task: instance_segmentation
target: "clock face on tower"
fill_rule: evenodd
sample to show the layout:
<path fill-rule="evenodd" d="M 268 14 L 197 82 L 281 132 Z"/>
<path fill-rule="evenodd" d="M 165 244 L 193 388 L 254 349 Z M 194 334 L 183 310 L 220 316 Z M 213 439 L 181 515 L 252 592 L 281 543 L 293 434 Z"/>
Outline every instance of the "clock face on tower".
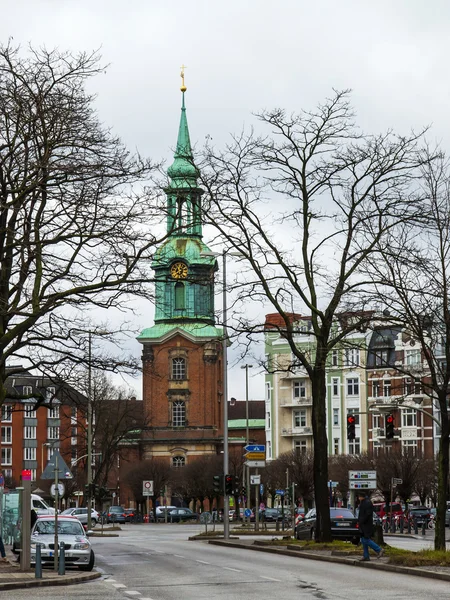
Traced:
<path fill-rule="evenodd" d="M 183 279 L 187 277 L 188 273 L 188 269 L 187 265 L 181 262 L 176 262 L 171 266 L 170 271 L 172 277 L 178 279 Z"/>

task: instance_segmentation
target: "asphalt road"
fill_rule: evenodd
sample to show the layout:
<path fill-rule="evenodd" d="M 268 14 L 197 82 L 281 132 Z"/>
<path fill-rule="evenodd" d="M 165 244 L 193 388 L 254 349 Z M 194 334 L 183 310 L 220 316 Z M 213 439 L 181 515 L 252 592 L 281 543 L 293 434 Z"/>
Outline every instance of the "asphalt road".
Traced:
<path fill-rule="evenodd" d="M 385 600 L 411 600 L 428 598 L 431 594 L 434 600 L 447 600 L 449 596 L 449 583 L 422 578 L 296 558 L 209 545 L 203 542 L 188 542 L 187 537 L 200 530 L 198 525 L 150 525 L 126 526 L 118 538 L 92 538 L 97 560 L 97 566 L 103 573 L 103 578 L 95 582 L 74 586 L 12 591 L 7 593 L 8 600 L 39 599 L 70 600 L 121 600 L 132 598 L 140 600 L 199 600 L 207 599 L 246 600 L 259 600 L 267 598 L 289 600 L 308 599 L 331 600 L 372 597 Z"/>

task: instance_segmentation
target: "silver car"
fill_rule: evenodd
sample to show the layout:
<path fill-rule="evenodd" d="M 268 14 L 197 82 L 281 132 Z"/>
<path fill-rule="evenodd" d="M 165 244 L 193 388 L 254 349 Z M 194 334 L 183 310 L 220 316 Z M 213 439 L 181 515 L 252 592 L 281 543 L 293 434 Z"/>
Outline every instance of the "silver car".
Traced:
<path fill-rule="evenodd" d="M 76 517 L 63 515 L 58 515 L 58 543 L 64 542 L 65 548 L 65 561 L 67 566 L 75 566 L 84 571 L 90 571 L 94 568 L 95 557 L 90 542 L 82 525 Z M 41 546 L 41 555 L 42 565 L 53 565 L 55 549 L 54 543 L 55 527 L 55 516 L 40 516 L 37 520 L 31 533 L 31 563 L 36 564 L 36 546 L 39 542 Z"/>
<path fill-rule="evenodd" d="M 71 516 L 75 516 L 83 524 L 87 524 L 88 516 L 88 510 L 85 506 L 80 508 L 70 508 L 65 510 L 60 514 L 65 516 L 67 515 Z M 91 523 L 93 527 L 98 523 L 100 518 L 99 513 L 95 510 L 91 508 Z"/>

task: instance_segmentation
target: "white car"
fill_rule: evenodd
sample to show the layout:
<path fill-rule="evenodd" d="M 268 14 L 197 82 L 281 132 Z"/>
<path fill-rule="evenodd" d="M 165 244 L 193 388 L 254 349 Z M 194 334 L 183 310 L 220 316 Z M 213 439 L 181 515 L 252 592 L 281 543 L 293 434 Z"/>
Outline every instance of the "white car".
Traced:
<path fill-rule="evenodd" d="M 84 571 L 92 571 L 94 566 L 95 558 L 90 542 L 82 525 L 76 517 L 63 515 L 58 515 L 58 544 L 64 541 L 65 549 L 65 560 L 66 566 L 75 566 Z M 54 543 L 55 527 L 55 516 L 40 516 L 37 520 L 31 533 L 31 564 L 36 564 L 36 545 L 41 543 L 41 555 L 42 565 L 53 565 L 55 549 Z"/>
<path fill-rule="evenodd" d="M 83 524 L 87 524 L 88 518 L 88 511 L 87 507 L 80 507 L 78 508 L 70 508 L 63 511 L 61 515 L 65 516 L 69 515 L 70 516 L 74 516 Z M 99 522 L 100 518 L 99 513 L 95 510 L 91 508 L 91 523 L 93 527 Z"/>

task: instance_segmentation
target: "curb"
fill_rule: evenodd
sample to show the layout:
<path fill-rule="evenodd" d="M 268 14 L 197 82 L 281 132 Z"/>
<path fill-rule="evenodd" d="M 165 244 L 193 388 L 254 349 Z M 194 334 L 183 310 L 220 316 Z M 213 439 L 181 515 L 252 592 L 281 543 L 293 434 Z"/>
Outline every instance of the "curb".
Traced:
<path fill-rule="evenodd" d="M 446 581 L 450 581 L 450 574 L 427 570 L 415 567 L 405 567 L 370 561 L 370 566 L 367 562 L 363 562 L 358 559 L 343 558 L 335 556 L 326 556 L 295 550 L 279 549 L 269 548 L 261 546 L 246 545 L 227 542 L 219 540 L 209 540 L 208 543 L 215 545 L 226 546 L 261 552 L 272 553 L 325 562 L 328 562 L 358 567 L 392 572 L 400 574 L 411 575 L 441 580 Z"/>
<path fill-rule="evenodd" d="M 7 590 L 41 587 L 60 586 L 73 585 L 97 579 L 103 576 L 101 573 L 96 571 L 96 572 L 87 573 L 82 575 L 75 575 L 62 579 L 63 578 L 45 579 L 32 579 L 13 581 L 2 583 L 0 583 L 0 591 Z"/>

